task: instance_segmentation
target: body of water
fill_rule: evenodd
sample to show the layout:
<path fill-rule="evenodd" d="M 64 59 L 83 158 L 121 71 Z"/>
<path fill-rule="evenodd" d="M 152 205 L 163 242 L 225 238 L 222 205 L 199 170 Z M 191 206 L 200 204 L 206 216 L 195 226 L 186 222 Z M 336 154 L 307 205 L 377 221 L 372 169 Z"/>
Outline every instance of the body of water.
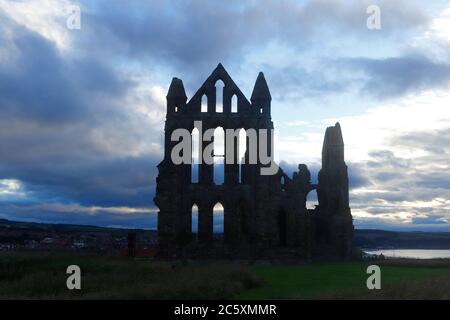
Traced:
<path fill-rule="evenodd" d="M 364 250 L 366 253 L 378 255 L 382 254 L 386 257 L 407 258 L 423 259 L 444 258 L 450 258 L 450 250 L 445 250 L 423 249 L 380 249 L 378 250 Z"/>

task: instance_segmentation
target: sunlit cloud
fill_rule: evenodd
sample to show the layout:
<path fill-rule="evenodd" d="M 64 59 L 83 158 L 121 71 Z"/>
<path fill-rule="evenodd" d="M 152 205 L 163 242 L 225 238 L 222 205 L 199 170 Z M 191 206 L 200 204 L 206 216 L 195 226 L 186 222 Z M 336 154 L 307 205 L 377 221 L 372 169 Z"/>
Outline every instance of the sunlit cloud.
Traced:
<path fill-rule="evenodd" d="M 11 179 L 1 179 L 0 182 L 0 202 L 2 199 L 10 200 L 11 198 L 24 197 L 26 195 L 23 189 L 23 187 L 19 180 Z"/>
<path fill-rule="evenodd" d="M 70 8 L 75 4 L 79 4 L 73 1 L 65 0 L 48 0 L 44 1 L 36 0 L 18 1 L 0 0 L 0 12 L 3 11 L 18 24 L 23 26 L 39 34 L 55 44 L 58 49 L 65 51 L 70 50 L 71 40 L 71 34 L 72 30 L 68 29 L 66 23 L 70 13 Z"/>

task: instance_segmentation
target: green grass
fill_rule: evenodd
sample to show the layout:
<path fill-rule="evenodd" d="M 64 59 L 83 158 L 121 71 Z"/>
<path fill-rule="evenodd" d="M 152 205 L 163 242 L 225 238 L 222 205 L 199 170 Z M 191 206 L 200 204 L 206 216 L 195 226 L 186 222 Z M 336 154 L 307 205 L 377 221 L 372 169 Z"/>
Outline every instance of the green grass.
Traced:
<path fill-rule="evenodd" d="M 340 263 L 322 263 L 294 266 L 273 266 L 255 267 L 254 272 L 265 281 L 263 285 L 240 293 L 236 298 L 245 299 L 300 299 L 323 298 L 383 298 L 379 293 L 385 291 L 384 287 L 394 290 L 396 286 L 407 287 L 408 283 L 418 285 L 417 282 L 433 279 L 450 279 L 450 263 L 437 265 L 430 264 L 425 266 L 411 262 L 400 265 L 390 262 L 379 262 L 381 269 L 382 290 L 369 291 L 366 286 L 366 281 L 369 275 L 365 272 L 369 264 L 360 262 L 344 262 Z M 395 300 L 396 296 L 384 296 Z"/>
<path fill-rule="evenodd" d="M 382 290 L 369 291 L 366 287 L 368 263 L 358 262 L 323 263 L 283 266 L 249 266 L 226 263 L 212 263 L 183 266 L 162 262 L 87 254 L 51 253 L 4 253 L 0 254 L 0 299 L 54 299 L 102 299 L 106 298 L 117 299 L 228 299 L 232 298 L 245 299 L 309 299 L 319 298 L 330 299 L 450 299 L 450 260 L 436 260 L 420 261 L 410 260 L 382 261 L 374 263 L 381 265 L 382 279 Z M 72 264 L 80 265 L 82 272 L 82 291 L 66 289 L 66 267 Z"/>

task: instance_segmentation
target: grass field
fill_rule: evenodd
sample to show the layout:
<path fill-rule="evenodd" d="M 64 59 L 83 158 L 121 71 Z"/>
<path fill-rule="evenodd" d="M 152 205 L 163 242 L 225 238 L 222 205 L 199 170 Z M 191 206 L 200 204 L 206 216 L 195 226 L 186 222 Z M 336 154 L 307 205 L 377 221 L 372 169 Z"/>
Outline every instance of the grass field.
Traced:
<path fill-rule="evenodd" d="M 0 299 L 18 298 L 77 299 L 205 299 L 312 299 L 316 298 L 329 299 L 344 299 L 348 298 L 367 299 L 450 299 L 450 260 L 420 261 L 410 260 L 386 261 L 378 262 L 382 271 L 382 290 L 369 291 L 366 287 L 366 273 L 367 263 L 359 262 L 324 263 L 284 266 L 250 266 L 225 263 L 211 263 L 186 266 L 146 260 L 132 260 L 124 258 L 82 254 L 54 253 L 0 253 Z M 82 290 L 69 291 L 66 287 L 66 267 L 72 264 L 80 265 L 82 272 Z"/>
<path fill-rule="evenodd" d="M 446 263 L 438 262 L 424 266 L 419 262 L 411 261 L 407 264 L 404 260 L 398 264 L 391 262 L 378 262 L 381 268 L 381 277 L 382 289 L 369 291 L 366 286 L 366 281 L 369 276 L 366 271 L 368 264 L 360 262 L 320 263 L 301 266 L 284 266 L 254 267 L 253 272 L 264 280 L 261 286 L 241 292 L 237 297 L 244 299 L 261 299 L 265 298 L 276 299 L 312 299 L 317 298 L 326 299 L 343 298 L 362 299 L 425 299 L 430 298 L 441 299 L 450 299 L 450 261 Z M 441 288 L 439 290 L 430 284 L 438 282 Z M 423 288 L 423 292 L 416 292 L 416 287 Z"/>

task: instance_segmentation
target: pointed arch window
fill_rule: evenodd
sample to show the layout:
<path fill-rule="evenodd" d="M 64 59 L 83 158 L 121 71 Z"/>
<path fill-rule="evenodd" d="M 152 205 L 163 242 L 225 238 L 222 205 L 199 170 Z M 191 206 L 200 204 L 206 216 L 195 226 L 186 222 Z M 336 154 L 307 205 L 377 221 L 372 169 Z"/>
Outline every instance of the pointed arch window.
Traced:
<path fill-rule="evenodd" d="M 197 128 L 193 128 L 191 136 L 192 140 L 191 161 L 191 183 L 198 183 L 199 181 L 199 156 L 200 140 L 199 131 Z"/>
<path fill-rule="evenodd" d="M 245 164 L 245 157 L 247 146 L 247 137 L 245 129 L 243 129 L 243 128 L 239 130 L 238 141 L 238 166 L 239 170 L 238 177 L 238 182 L 239 184 L 243 183 L 244 179 L 243 178 L 244 175 L 243 168 Z"/>
<path fill-rule="evenodd" d="M 201 100 L 201 112 L 204 113 L 208 112 L 208 105 L 207 96 L 204 94 L 203 93 Z"/>
<path fill-rule="evenodd" d="M 224 89 L 225 85 L 222 80 L 218 80 L 215 85 L 216 91 L 216 112 L 218 113 L 222 113 L 223 111 L 223 97 Z"/>
<path fill-rule="evenodd" d="M 219 202 L 218 201 L 213 208 L 213 233 L 220 235 L 224 235 L 224 210 L 223 205 Z"/>
<path fill-rule="evenodd" d="M 306 203 L 306 208 L 309 210 L 315 210 L 318 205 L 318 195 L 316 189 L 312 190 L 307 194 Z"/>
<path fill-rule="evenodd" d="M 224 163 L 225 153 L 225 135 L 224 131 L 222 127 L 215 128 L 214 135 L 214 174 L 213 172 L 214 178 L 214 184 L 219 185 L 224 184 L 224 171 L 225 167 Z"/>
<path fill-rule="evenodd" d="M 233 113 L 237 113 L 238 111 L 237 100 L 237 96 L 234 94 L 231 99 L 231 112 Z"/>
<path fill-rule="evenodd" d="M 198 232 L 198 206 L 195 204 L 194 204 L 191 209 L 191 234 L 195 236 Z"/>

